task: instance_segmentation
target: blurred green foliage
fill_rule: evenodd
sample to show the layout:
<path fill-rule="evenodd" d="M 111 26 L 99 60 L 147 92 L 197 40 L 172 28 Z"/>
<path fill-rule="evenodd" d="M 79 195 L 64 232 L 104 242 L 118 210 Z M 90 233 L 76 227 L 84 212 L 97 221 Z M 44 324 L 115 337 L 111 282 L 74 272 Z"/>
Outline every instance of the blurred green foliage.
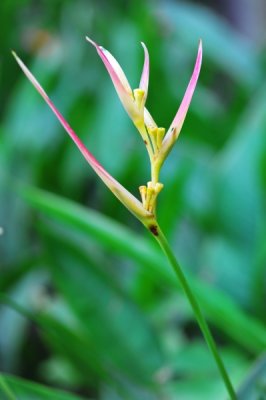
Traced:
<path fill-rule="evenodd" d="M 95 51 L 84 39 L 87 34 L 106 47 L 118 58 L 133 85 L 137 87 L 143 56 L 139 41 L 144 40 L 150 51 L 151 71 L 148 106 L 158 125 L 169 127 L 191 74 L 199 37 L 203 38 L 204 54 L 202 72 L 187 119 L 177 144 L 162 172 L 163 189 L 159 201 L 159 220 L 194 287 L 220 348 L 221 353 L 241 400 L 265 399 L 266 373 L 264 352 L 266 347 L 266 226 L 265 222 L 266 168 L 266 92 L 264 48 L 249 41 L 209 9 L 191 3 L 131 1 L 53 1 L 5 0 L 0 4 L 1 46 L 0 71 L 1 75 L 0 176 L 0 225 L 5 232 L 0 237 L 1 270 L 0 275 L 1 306 L 0 311 L 0 370 L 4 373 L 0 387 L 1 399 L 67 399 L 133 400 L 174 399 L 191 400 L 225 399 L 224 388 L 189 308 L 167 263 L 151 238 L 96 177 L 42 100 L 22 74 L 9 53 L 13 47 L 40 81 L 60 110 L 92 152 L 120 182 L 137 195 L 137 188 L 149 179 L 148 160 L 141 140 L 121 106 L 106 72 Z M 259 361 L 249 373 L 252 364 L 259 357 Z"/>

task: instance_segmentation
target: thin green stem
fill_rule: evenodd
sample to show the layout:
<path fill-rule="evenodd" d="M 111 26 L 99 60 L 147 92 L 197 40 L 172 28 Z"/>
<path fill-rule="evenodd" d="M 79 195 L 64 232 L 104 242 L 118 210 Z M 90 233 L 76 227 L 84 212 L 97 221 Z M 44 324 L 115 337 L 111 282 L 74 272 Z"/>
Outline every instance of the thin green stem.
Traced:
<path fill-rule="evenodd" d="M 231 400 L 237 400 L 237 397 L 227 372 L 223 362 L 219 354 L 217 347 L 210 330 L 201 310 L 199 305 L 187 280 L 184 274 L 180 265 L 176 259 L 174 254 L 166 238 L 160 228 L 158 227 L 155 237 L 159 243 L 162 249 L 169 261 L 176 274 L 190 304 L 192 308 L 197 321 L 200 328 L 210 350 L 212 354 L 223 380 L 226 387 Z"/>

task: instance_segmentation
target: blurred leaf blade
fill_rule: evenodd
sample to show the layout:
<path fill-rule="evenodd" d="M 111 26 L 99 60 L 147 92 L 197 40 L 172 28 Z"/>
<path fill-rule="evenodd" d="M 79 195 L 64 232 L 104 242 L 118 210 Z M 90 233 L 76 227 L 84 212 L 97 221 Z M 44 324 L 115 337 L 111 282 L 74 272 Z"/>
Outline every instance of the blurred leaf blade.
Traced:
<path fill-rule="evenodd" d="M 86 209 L 72 202 L 40 190 L 27 187 L 23 189 L 23 196 L 35 207 L 46 214 L 71 225 L 89 235 L 93 234 L 93 238 L 99 240 L 101 244 L 116 251 L 121 254 L 129 256 L 152 271 L 156 271 L 158 277 L 163 278 L 165 283 L 169 284 L 172 287 L 176 287 L 177 283 L 174 275 L 164 267 L 165 263 L 162 255 L 151 245 L 150 241 L 141 237 L 114 221 L 92 210 Z M 265 348 L 266 344 L 266 328 L 252 317 L 246 316 L 232 300 L 217 290 L 192 277 L 190 278 L 199 298 L 201 304 L 209 319 L 240 343 L 252 351 L 256 353 Z M 242 334 L 244 329 L 245 335 Z"/>
<path fill-rule="evenodd" d="M 264 399 L 266 395 L 266 357 L 265 352 L 255 363 L 246 377 L 242 383 L 237 393 L 239 400 L 251 400 Z"/>
<path fill-rule="evenodd" d="M 220 17 L 210 10 L 201 6 L 192 4 L 176 4 L 169 2 L 161 7 L 163 13 L 165 12 L 171 24 L 172 29 L 185 41 L 186 45 L 192 46 L 194 42 L 201 38 L 203 40 L 204 52 L 207 57 L 214 62 L 230 76 L 244 86 L 253 86 L 261 80 L 262 76 L 262 71 L 259 65 L 259 56 L 253 46 L 242 36 Z"/>
<path fill-rule="evenodd" d="M 63 400 L 82 400 L 82 398 L 65 392 L 53 389 L 47 387 L 33 382 L 27 381 L 23 379 L 8 375 L 2 375 L 7 383 L 13 390 L 15 395 L 18 400 L 48 400 L 52 399 Z"/>
<path fill-rule="evenodd" d="M 94 262 L 86 248 L 72 233 L 72 229 L 62 231 L 54 226 L 42 223 L 42 229 L 51 258 L 51 271 L 54 282 L 84 329 L 94 346 L 103 365 L 113 365 L 112 369 L 124 374 L 141 382 L 151 382 L 151 377 L 162 363 L 162 356 L 151 328 L 138 308 L 131 302 L 129 297 L 114 281 L 110 273 L 104 268 L 100 269 Z M 149 353 L 149 358 L 141 357 L 145 350 Z M 107 350 L 100 356 L 102 349 Z"/>
<path fill-rule="evenodd" d="M 3 375 L 1 373 L 0 376 L 0 390 L 1 396 L 3 399 L 4 400 L 16 400 L 14 393 L 12 391 L 6 381 Z"/>

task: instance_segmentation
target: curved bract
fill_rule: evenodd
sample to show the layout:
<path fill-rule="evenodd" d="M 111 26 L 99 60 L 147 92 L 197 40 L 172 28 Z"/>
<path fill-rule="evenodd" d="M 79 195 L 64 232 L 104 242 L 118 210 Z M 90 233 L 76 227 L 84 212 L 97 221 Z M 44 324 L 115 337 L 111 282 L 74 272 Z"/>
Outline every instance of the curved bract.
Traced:
<path fill-rule="evenodd" d="M 164 186 L 159 181 L 159 175 L 161 167 L 165 159 L 172 147 L 180 132 L 192 98 L 197 82 L 200 70 L 202 58 L 202 45 L 200 40 L 197 58 L 192 76 L 180 106 L 175 117 L 166 134 L 165 133 L 165 128 L 158 127 L 152 116 L 145 106 L 148 93 L 150 63 L 148 50 L 144 43 L 141 44 L 144 50 L 144 60 L 143 67 L 138 88 L 132 90 L 128 80 L 123 70 L 118 62 L 110 52 L 99 45 L 87 36 L 86 40 L 93 45 L 104 64 L 111 78 L 118 95 L 125 109 L 140 133 L 147 149 L 149 155 L 151 166 L 151 180 L 145 185 L 140 186 L 141 202 L 104 169 L 82 142 L 55 106 L 43 88 L 18 56 L 13 52 L 14 57 L 25 74 L 49 106 L 87 161 L 106 185 L 123 204 L 146 226 L 155 233 L 155 220 L 157 196 Z"/>
<path fill-rule="evenodd" d="M 25 74 L 55 114 L 59 121 L 76 145 L 86 160 L 106 185 L 123 204 L 140 220 L 151 219 L 152 214 L 147 211 L 139 200 L 134 196 L 113 177 L 103 167 L 90 152 L 76 134 L 55 106 L 49 97 L 36 79 L 17 55 L 13 52 L 15 58 Z"/>

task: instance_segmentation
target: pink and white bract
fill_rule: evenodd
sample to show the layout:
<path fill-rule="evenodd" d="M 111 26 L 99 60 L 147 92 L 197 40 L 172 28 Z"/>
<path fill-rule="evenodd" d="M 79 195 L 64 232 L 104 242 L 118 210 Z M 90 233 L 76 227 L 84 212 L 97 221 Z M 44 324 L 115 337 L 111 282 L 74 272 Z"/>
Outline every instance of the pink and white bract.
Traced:
<path fill-rule="evenodd" d="M 76 134 L 66 121 L 62 115 L 57 109 L 41 86 L 32 74 L 14 51 L 13 54 L 15 58 L 25 74 L 43 98 L 52 110 L 58 119 L 61 124 L 67 132 L 87 161 L 98 175 L 103 181 L 106 185 L 114 194 L 135 216 L 141 220 L 151 217 L 151 213 L 150 213 L 143 207 L 142 203 L 109 174 L 103 167 L 95 158 L 89 151 Z"/>
<path fill-rule="evenodd" d="M 148 92 L 149 76 L 149 56 L 148 51 L 144 43 L 141 43 L 143 47 L 145 56 L 144 63 L 139 85 L 139 88 L 132 90 L 127 78 L 121 67 L 117 61 L 112 55 L 112 54 L 101 46 L 100 46 L 88 37 L 85 39 L 92 44 L 96 48 L 97 52 L 102 60 L 110 76 L 114 85 L 118 95 L 126 111 L 133 121 L 133 122 L 137 124 L 144 121 L 144 108 Z"/>
<path fill-rule="evenodd" d="M 138 128 L 138 123 L 143 120 L 146 126 L 150 128 L 156 128 L 157 126 L 150 113 L 145 107 L 145 104 L 148 92 L 149 76 L 149 54 L 147 48 L 144 43 L 141 43 L 144 49 L 145 58 L 140 82 L 139 89 L 132 90 L 124 72 L 120 65 L 110 52 L 105 49 L 94 42 L 90 38 L 86 37 L 87 41 L 91 43 L 95 47 L 107 70 L 112 80 L 119 97 L 124 107 L 135 124 Z M 198 79 L 201 67 L 202 59 L 202 43 L 200 39 L 197 57 L 192 75 L 181 104 L 162 142 L 161 156 L 165 159 L 179 135 L 183 125 Z M 143 92 L 141 95 L 142 102 L 138 101 L 139 91 Z"/>
<path fill-rule="evenodd" d="M 156 199 L 163 186 L 159 181 L 159 173 L 161 167 L 178 136 L 182 127 L 196 86 L 200 71 L 202 59 L 202 45 L 200 41 L 194 69 L 183 99 L 179 108 L 166 134 L 164 128 L 158 128 L 154 120 L 149 112 L 145 107 L 148 92 L 149 76 L 149 56 L 148 51 L 144 43 L 142 43 L 144 50 L 144 63 L 139 85 L 139 88 L 132 90 L 127 78 L 117 60 L 106 50 L 90 39 L 86 38 L 96 49 L 106 68 L 112 80 L 119 97 L 125 109 L 140 133 L 147 148 L 151 164 L 151 181 L 145 186 L 140 187 L 142 203 L 108 173 L 89 151 L 66 121 L 62 115 L 57 109 L 42 87 L 18 56 L 13 52 L 14 57 L 25 74 L 49 106 L 87 161 L 106 185 L 123 204 L 146 226 L 151 227 L 155 221 Z"/>
<path fill-rule="evenodd" d="M 178 110 L 164 138 L 162 148 L 162 152 L 166 155 L 168 154 L 179 135 L 181 130 L 187 113 L 196 87 L 201 67 L 202 61 L 202 43 L 200 39 L 198 50 L 198 52 L 193 72 L 189 83 L 186 90 L 185 94 Z"/>

